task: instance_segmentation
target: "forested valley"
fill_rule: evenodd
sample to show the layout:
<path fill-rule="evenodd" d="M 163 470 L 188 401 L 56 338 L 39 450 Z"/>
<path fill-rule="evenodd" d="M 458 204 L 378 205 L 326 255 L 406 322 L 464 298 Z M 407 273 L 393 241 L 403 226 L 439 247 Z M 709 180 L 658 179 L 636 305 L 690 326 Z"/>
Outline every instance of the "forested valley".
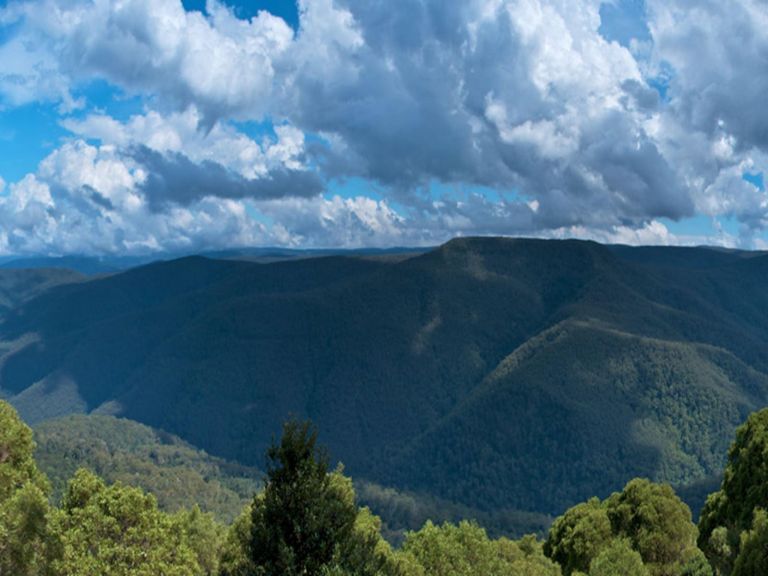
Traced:
<path fill-rule="evenodd" d="M 213 456 L 248 467 L 261 468 L 265 450 L 287 416 L 313 420 L 334 459 L 344 462 L 366 502 L 393 508 L 390 489 L 398 492 L 402 528 L 412 529 L 440 510 L 451 510 L 440 521 L 469 515 L 481 518 L 494 534 L 534 531 L 567 508 L 594 495 L 604 498 L 635 476 L 672 484 L 696 513 L 719 478 L 732 432 L 750 413 L 768 405 L 768 257 L 764 253 L 697 248 L 604 246 L 593 242 L 462 237 L 427 252 L 377 255 L 342 254 L 260 262 L 194 257 L 157 262 L 119 272 L 86 276 L 60 270 L 0 270 L 0 392 L 32 427 L 71 414 L 120 416 L 168 433 Z"/>
<path fill-rule="evenodd" d="M 0 399 L 4 400 L 0 466 L 3 489 L 0 574 L 363 574 L 647 574 L 652 575 L 763 574 L 767 465 L 763 463 L 763 408 L 768 405 L 768 257 L 764 253 L 703 248 L 634 248 L 577 241 L 462 238 L 430 251 L 379 254 L 294 255 L 255 260 L 190 257 L 107 272 L 80 261 L 83 272 L 47 269 L 0 269 Z"/>
<path fill-rule="evenodd" d="M 406 532 L 401 543 L 394 547 L 381 535 L 381 520 L 366 507 L 360 507 L 351 481 L 341 465 L 331 468 L 327 451 L 318 444 L 316 431 L 310 422 L 289 421 L 267 450 L 264 486 L 252 494 L 236 517 L 224 523 L 192 501 L 161 508 L 155 495 L 121 481 L 107 482 L 88 468 L 77 468 L 59 495 L 51 492 L 51 482 L 36 464 L 34 434 L 8 403 L 0 401 L 0 575 L 19 576 L 171 575 L 186 576 L 347 576 L 519 576 L 658 576 L 765 575 L 768 568 L 768 409 L 753 414 L 736 432 L 720 489 L 709 496 L 696 526 L 689 508 L 668 485 L 637 478 L 603 500 L 595 497 L 569 508 L 544 532 L 516 538 L 491 538 L 476 520 L 437 524 L 427 520 L 420 529 Z"/>

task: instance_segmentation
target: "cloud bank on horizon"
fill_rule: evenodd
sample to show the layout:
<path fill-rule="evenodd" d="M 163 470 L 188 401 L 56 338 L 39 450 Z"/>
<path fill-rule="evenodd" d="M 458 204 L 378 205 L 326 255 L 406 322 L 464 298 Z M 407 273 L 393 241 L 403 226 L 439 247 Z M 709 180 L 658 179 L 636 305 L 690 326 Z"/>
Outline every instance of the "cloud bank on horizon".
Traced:
<path fill-rule="evenodd" d="M 211 0 L 201 12 L 177 0 L 31 0 L 7 2 L 0 10 L 0 157 L 0 253 L 134 253 L 260 245 L 316 247 L 436 244 L 454 236 L 491 234 L 591 238 L 601 241 L 650 244 L 701 243 L 760 248 L 767 247 L 768 202 L 762 176 L 768 165 L 768 9 L 763 0 L 466 0 L 299 0 L 291 16 Z"/>

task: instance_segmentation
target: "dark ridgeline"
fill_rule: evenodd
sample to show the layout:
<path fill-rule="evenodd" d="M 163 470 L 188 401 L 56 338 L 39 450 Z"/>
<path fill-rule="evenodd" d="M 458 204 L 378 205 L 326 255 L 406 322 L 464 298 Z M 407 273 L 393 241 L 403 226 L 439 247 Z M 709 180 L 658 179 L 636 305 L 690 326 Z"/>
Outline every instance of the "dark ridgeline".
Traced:
<path fill-rule="evenodd" d="M 122 415 L 170 432 L 215 455 L 258 466 L 269 441 L 289 414 L 315 421 L 323 441 L 351 475 L 485 509 L 526 509 L 553 514 L 593 495 L 606 496 L 637 475 L 689 486 L 720 472 L 734 428 L 752 411 L 768 404 L 768 255 L 707 249 L 610 247 L 590 242 L 484 238 L 455 240 L 433 251 L 407 258 L 325 257 L 264 264 L 193 257 L 140 267 L 112 276 L 58 286 L 10 310 L 0 328 L 3 349 L 0 388 L 31 422 L 68 410 L 94 410 Z"/>

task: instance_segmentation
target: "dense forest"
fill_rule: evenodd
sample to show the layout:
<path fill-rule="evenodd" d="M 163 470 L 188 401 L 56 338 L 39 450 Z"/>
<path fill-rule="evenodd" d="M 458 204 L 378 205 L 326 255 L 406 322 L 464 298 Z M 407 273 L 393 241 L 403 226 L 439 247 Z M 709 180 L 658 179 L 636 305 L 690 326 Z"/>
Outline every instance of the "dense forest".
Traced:
<path fill-rule="evenodd" d="M 36 463 L 49 479 L 54 502 L 58 502 L 65 490 L 67 482 L 78 468 L 87 467 L 109 482 L 119 481 L 152 493 L 157 498 L 159 509 L 174 512 L 193 500 L 203 511 L 212 513 L 221 522 L 229 522 L 240 513 L 244 505 L 261 486 L 262 473 L 258 468 L 245 466 L 210 455 L 190 445 L 174 435 L 123 418 L 101 415 L 71 415 L 37 424 L 34 428 Z M 436 498 L 430 494 L 406 492 L 355 478 L 355 488 L 359 501 L 376 512 L 382 518 L 382 532 L 390 542 L 401 542 L 405 531 L 420 528 L 428 518 L 435 521 L 457 521 L 463 518 L 476 518 L 491 534 L 543 532 L 552 520 L 548 515 L 508 511 L 487 511 Z"/>
<path fill-rule="evenodd" d="M 768 409 L 752 414 L 736 433 L 719 490 L 708 497 L 697 527 L 689 510 L 669 485 L 636 478 L 603 500 L 593 497 L 566 510 L 540 538 L 533 534 L 514 540 L 505 537 L 491 538 L 477 521 L 435 524 L 428 520 L 420 529 L 407 532 L 401 544 L 393 548 L 381 535 L 381 520 L 365 507 L 360 507 L 352 483 L 340 465 L 332 470 L 327 452 L 319 445 L 317 433 L 309 422 L 289 421 L 267 450 L 264 481 L 233 521 L 224 524 L 192 502 L 171 512 L 160 508 L 155 496 L 120 480 L 108 483 L 92 470 L 80 467 L 72 474 L 59 498 L 52 497 L 51 484 L 36 462 L 33 433 L 8 403 L 0 401 L 0 576 L 126 576 L 130 575 L 209 576 L 470 576 L 756 576 L 768 573 Z M 200 455 L 170 436 L 165 443 L 174 450 L 192 450 L 182 456 L 201 463 Z M 75 422 L 80 432 L 109 422 Z M 129 443 L 149 432 L 140 428 Z M 144 437 L 145 446 L 155 440 Z"/>
<path fill-rule="evenodd" d="M 593 495 L 604 499 L 635 476 L 671 484 L 697 514 L 720 475 L 733 431 L 750 413 L 768 405 L 768 256 L 762 253 L 695 248 L 633 248 L 585 242 L 464 237 L 424 253 L 314 257 L 264 263 L 195 257 L 151 264 L 113 274 L 89 277 L 59 271 L 0 270 L 9 295 L 0 313 L 0 392 L 31 425 L 73 413 L 121 416 L 167 432 L 217 458 L 255 468 L 263 467 L 263 454 L 288 414 L 315 422 L 334 460 L 343 461 L 361 496 L 381 512 L 413 500 L 432 509 L 387 517 L 385 531 L 411 529 L 426 517 L 454 520 L 461 509 L 484 521 L 492 534 L 525 532 Z M 458 513 L 440 517 L 431 512 L 450 508 Z M 228 518 L 237 499 L 230 498 Z"/>

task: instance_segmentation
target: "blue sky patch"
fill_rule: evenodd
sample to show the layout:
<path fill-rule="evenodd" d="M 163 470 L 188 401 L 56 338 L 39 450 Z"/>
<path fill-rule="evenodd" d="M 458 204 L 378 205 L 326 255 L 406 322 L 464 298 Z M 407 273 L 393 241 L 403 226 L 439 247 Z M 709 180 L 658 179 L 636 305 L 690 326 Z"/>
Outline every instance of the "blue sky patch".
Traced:
<path fill-rule="evenodd" d="M 628 48 L 632 40 L 649 41 L 651 37 L 645 18 L 646 9 L 644 0 L 618 0 L 603 3 L 600 8 L 601 25 L 599 29 L 600 34 L 608 41 L 615 41 Z"/>
<path fill-rule="evenodd" d="M 294 29 L 298 29 L 298 8 L 296 2 L 292 0 L 260 0 L 246 1 L 226 0 L 223 3 L 232 8 L 235 14 L 242 19 L 249 19 L 255 17 L 259 11 L 264 10 L 282 18 Z M 186 10 L 190 11 L 195 10 L 203 13 L 207 13 L 205 8 L 206 4 L 206 0 L 183 0 L 183 4 Z"/>
<path fill-rule="evenodd" d="M 48 104 L 31 104 L 24 106 L 0 111 L 0 176 L 7 182 L 19 180 L 28 173 L 34 172 L 39 162 L 53 150 L 68 133 L 59 124 L 60 117 L 55 106 Z"/>
<path fill-rule="evenodd" d="M 765 191 L 764 175 L 762 171 L 758 173 L 746 173 L 743 175 L 743 179 L 748 182 L 752 184 L 761 191 Z"/>

